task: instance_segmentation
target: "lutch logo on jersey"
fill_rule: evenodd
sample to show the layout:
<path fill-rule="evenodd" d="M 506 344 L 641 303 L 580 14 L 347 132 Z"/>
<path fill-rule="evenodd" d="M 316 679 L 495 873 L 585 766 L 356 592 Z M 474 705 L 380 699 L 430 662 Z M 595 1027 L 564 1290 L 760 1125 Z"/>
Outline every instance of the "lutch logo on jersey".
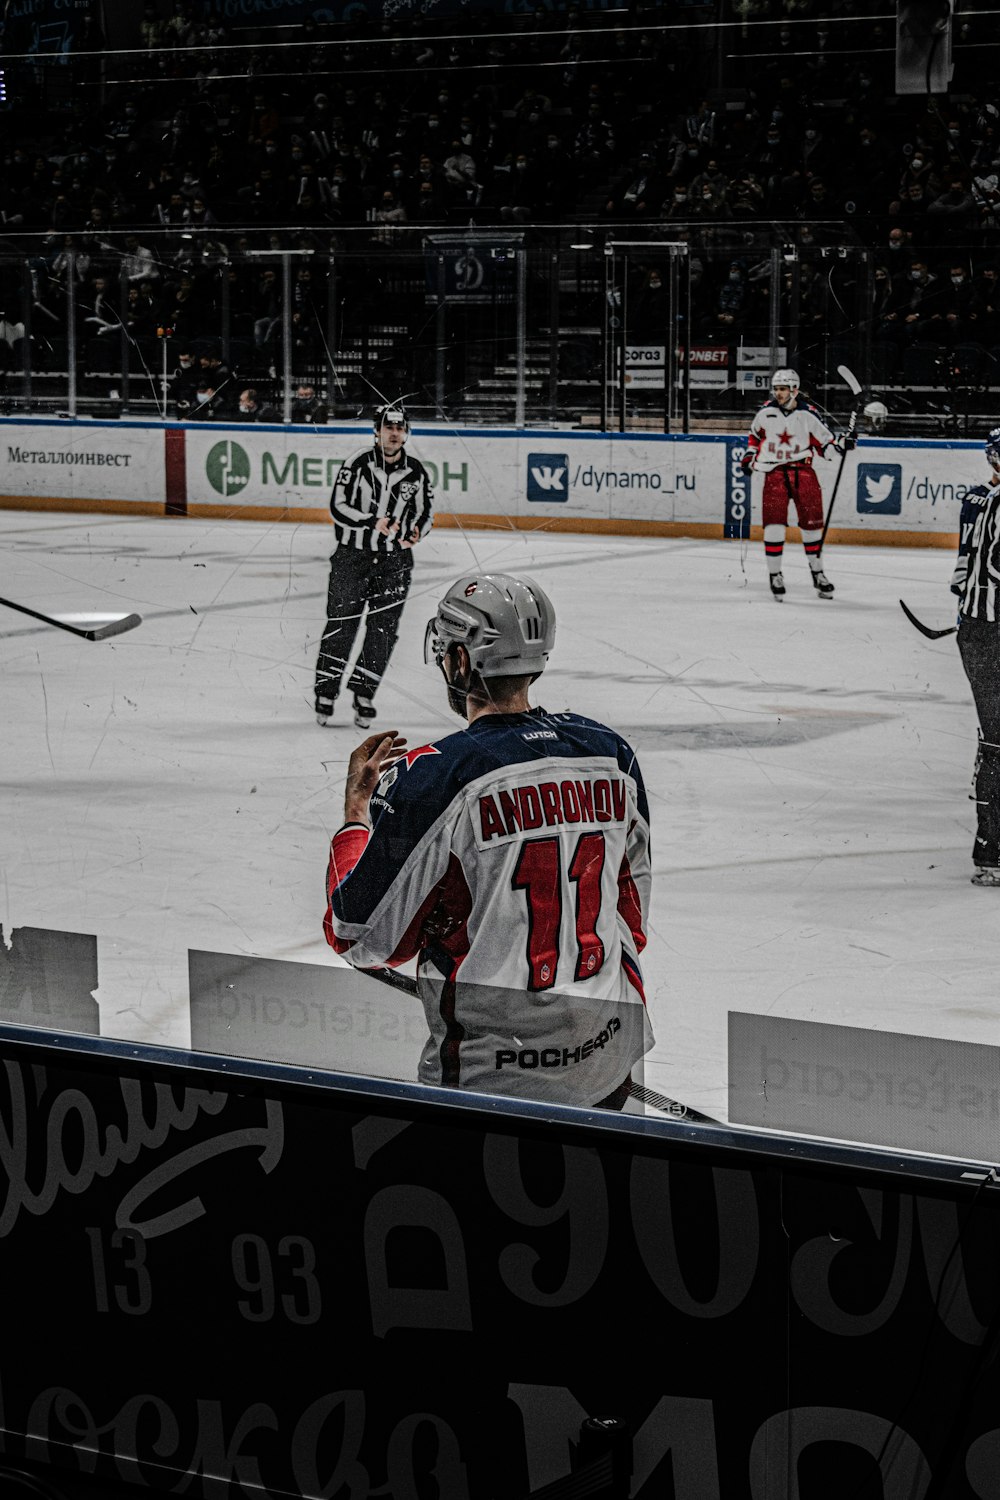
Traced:
<path fill-rule="evenodd" d="M 902 467 L 897 464 L 883 464 L 859 463 L 857 470 L 857 511 L 861 514 L 877 514 L 900 515 L 902 506 Z"/>
<path fill-rule="evenodd" d="M 528 453 L 527 458 L 527 484 L 526 499 L 531 502 L 547 501 L 566 502 L 569 497 L 569 461 L 567 455 L 559 453 Z"/>

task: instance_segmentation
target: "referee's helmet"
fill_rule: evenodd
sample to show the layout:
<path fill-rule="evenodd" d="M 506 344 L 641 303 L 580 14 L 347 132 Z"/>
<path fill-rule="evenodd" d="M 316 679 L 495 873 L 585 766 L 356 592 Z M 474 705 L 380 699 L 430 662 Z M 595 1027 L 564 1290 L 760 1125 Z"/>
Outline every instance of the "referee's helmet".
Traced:
<path fill-rule="evenodd" d="M 1000 471 L 1000 426 L 990 430 L 984 445 L 986 458 L 995 471 Z"/>
<path fill-rule="evenodd" d="M 383 427 L 388 424 L 401 425 L 405 434 L 409 434 L 410 429 L 408 415 L 400 402 L 381 404 L 374 409 L 373 416 L 373 426 L 376 437 L 380 435 Z"/>

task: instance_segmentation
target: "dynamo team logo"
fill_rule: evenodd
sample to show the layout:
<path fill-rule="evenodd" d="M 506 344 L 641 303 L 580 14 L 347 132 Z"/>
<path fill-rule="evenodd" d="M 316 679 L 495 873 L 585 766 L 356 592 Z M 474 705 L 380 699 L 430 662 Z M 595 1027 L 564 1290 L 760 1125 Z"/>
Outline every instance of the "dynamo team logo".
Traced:
<path fill-rule="evenodd" d="M 857 467 L 857 510 L 859 514 L 877 514 L 900 515 L 902 507 L 902 467 L 896 464 L 859 463 Z"/>
<path fill-rule="evenodd" d="M 250 460 L 245 450 L 237 443 L 230 440 L 217 442 L 210 450 L 205 461 L 206 475 L 210 484 L 220 494 L 228 498 L 246 489 L 251 477 Z"/>
<path fill-rule="evenodd" d="M 569 463 L 567 455 L 552 453 L 528 453 L 527 458 L 527 484 L 526 497 L 529 502 L 566 502 L 569 497 Z"/>

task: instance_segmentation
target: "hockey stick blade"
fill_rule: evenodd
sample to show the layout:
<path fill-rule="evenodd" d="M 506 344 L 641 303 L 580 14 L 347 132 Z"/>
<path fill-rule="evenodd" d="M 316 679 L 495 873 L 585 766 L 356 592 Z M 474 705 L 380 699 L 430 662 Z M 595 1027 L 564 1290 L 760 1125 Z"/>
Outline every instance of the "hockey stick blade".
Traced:
<path fill-rule="evenodd" d="M 721 1123 L 712 1117 L 699 1112 L 679 1101 L 674 1100 L 642 1085 L 632 1083 L 631 1095 L 643 1103 L 648 1104 L 667 1115 L 678 1123 L 712 1124 L 716 1125 Z M 388 986 L 402 991 L 414 997 L 418 995 L 416 979 L 386 967 L 372 969 L 359 969 L 357 972 L 377 980 Z"/>
<path fill-rule="evenodd" d="M 948 627 L 943 629 L 932 629 L 921 622 L 900 598 L 899 603 L 905 615 L 918 631 L 927 638 L 933 640 L 945 637 L 957 632 L 957 626 Z"/>
<path fill-rule="evenodd" d="M 0 604 L 25 614 L 47 625 L 64 630 L 86 640 L 99 641 L 132 630 L 143 622 L 141 616 L 135 613 L 111 616 L 96 613 L 61 617 L 47 615 L 1 597 Z M 87 620 L 95 623 L 86 624 Z"/>
<path fill-rule="evenodd" d="M 838 365 L 837 372 L 844 381 L 850 388 L 855 397 L 861 394 L 862 386 L 856 377 L 846 365 Z"/>

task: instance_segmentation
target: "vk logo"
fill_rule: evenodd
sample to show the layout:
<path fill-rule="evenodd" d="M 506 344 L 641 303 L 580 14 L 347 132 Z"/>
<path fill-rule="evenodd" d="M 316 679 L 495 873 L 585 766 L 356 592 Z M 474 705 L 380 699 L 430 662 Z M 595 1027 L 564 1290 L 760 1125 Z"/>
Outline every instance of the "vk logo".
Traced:
<path fill-rule="evenodd" d="M 569 496 L 569 469 L 568 458 L 565 454 L 545 453 L 529 453 L 527 457 L 527 501 L 566 502 Z"/>
<path fill-rule="evenodd" d="M 902 470 L 899 464 L 883 464 L 859 463 L 857 469 L 857 512 L 863 513 L 900 515 L 902 506 Z"/>

